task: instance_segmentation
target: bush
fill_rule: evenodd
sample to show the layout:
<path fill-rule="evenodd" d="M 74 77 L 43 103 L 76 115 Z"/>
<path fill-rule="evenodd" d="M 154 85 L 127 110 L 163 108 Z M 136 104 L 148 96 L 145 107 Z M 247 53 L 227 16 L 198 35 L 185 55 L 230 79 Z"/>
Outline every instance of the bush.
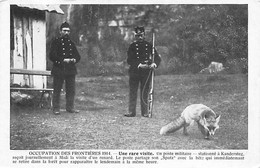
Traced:
<path fill-rule="evenodd" d="M 228 72 L 233 74 L 238 73 L 244 73 L 244 74 L 248 73 L 248 60 L 245 58 L 239 58 L 237 59 L 232 59 L 228 60 L 225 66 L 228 70 Z"/>

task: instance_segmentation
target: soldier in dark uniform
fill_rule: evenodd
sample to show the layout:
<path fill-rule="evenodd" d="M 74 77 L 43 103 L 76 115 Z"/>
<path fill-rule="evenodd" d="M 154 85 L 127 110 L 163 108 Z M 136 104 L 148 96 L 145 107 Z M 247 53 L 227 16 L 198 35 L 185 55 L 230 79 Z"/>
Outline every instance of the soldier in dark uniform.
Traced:
<path fill-rule="evenodd" d="M 136 41 L 133 42 L 130 46 L 127 52 L 128 57 L 127 58 L 127 63 L 130 65 L 129 70 L 129 84 L 130 88 L 129 97 L 129 110 L 127 114 L 124 115 L 127 117 L 134 117 L 136 114 L 137 92 L 140 84 L 140 91 L 141 111 L 141 115 L 145 117 L 148 117 L 148 102 L 149 84 L 151 80 L 150 71 L 158 67 L 161 61 L 161 59 L 156 50 L 155 49 L 154 59 L 154 63 L 151 63 L 152 53 L 152 44 L 144 40 L 145 36 L 145 32 L 144 27 L 136 27 L 135 30 L 135 37 Z"/>
<path fill-rule="evenodd" d="M 75 64 L 79 62 L 81 57 L 80 56 L 74 43 L 70 40 L 69 36 L 70 32 L 70 27 L 68 23 L 64 22 L 60 27 L 60 32 L 61 36 L 53 40 L 50 51 L 49 59 L 53 62 L 53 67 L 51 72 L 53 76 L 53 86 L 54 90 L 53 97 L 53 110 L 54 114 L 60 114 L 60 95 L 63 84 L 65 80 L 66 96 L 66 111 L 72 113 L 78 112 L 78 111 L 74 109 L 75 86 L 75 77 L 77 73 L 77 70 Z"/>

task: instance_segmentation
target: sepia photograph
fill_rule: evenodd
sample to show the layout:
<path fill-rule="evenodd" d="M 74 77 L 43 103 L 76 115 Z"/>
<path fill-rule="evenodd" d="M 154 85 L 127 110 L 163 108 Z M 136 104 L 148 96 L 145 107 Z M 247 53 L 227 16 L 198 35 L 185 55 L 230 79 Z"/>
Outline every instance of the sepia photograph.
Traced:
<path fill-rule="evenodd" d="M 10 149 L 16 150 L 57 149 L 248 149 L 248 15 L 248 6 L 235 4 L 229 5 L 191 5 L 75 5 L 19 4 L 10 6 L 10 69 L 11 108 L 10 137 Z M 194 120 L 199 128 L 190 126 Z M 149 96 L 153 97 L 152 104 L 148 101 Z M 155 68 L 149 68 L 152 63 Z M 182 135 L 182 126 L 184 131 Z"/>
<path fill-rule="evenodd" d="M 260 108 L 250 106 L 250 99 L 253 105 L 256 100 L 250 97 L 250 85 L 256 86 L 260 82 L 258 78 L 254 78 L 254 82 L 249 81 L 260 73 L 251 68 L 257 65 L 250 55 L 250 45 L 255 46 L 260 44 L 250 43 L 250 39 L 256 30 L 251 28 L 250 9 L 255 9 L 254 4 L 260 5 L 258 1 L 252 4 L 238 1 L 231 3 L 169 3 L 114 3 L 86 3 L 74 1 L 59 1 L 59 3 L 7 3 L 8 21 L 7 26 L 8 34 L 4 36 L 9 38 L 3 43 L 8 43 L 5 48 L 9 54 L 4 57 L 9 61 L 4 72 L 7 96 L 10 96 L 4 105 L 9 111 L 4 110 L 8 120 L 5 134 L 5 149 L 10 152 L 9 163 L 11 167 L 44 165 L 49 166 L 93 166 L 104 165 L 125 167 L 146 166 L 158 167 L 168 163 L 181 163 L 180 167 L 197 167 L 188 162 L 204 160 L 207 166 L 212 162 L 221 162 L 229 165 L 233 162 L 242 167 L 246 165 L 260 167 L 255 158 L 260 154 L 259 144 L 254 146 L 259 137 L 259 114 L 254 113 Z M 256 136 L 254 141 L 250 136 L 250 128 Z M 259 88 L 253 88 L 255 94 L 259 94 Z M 254 156 L 250 150 L 259 151 Z M 259 32 L 254 35 L 259 40 Z M 251 164 L 244 163 L 251 159 Z"/>

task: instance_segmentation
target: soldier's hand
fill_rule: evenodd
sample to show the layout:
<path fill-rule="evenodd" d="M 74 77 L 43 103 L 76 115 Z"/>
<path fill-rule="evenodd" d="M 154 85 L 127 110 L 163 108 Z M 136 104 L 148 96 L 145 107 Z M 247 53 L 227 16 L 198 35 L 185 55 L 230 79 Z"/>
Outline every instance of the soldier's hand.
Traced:
<path fill-rule="evenodd" d="M 75 58 L 71 58 L 73 59 L 70 59 L 72 63 L 76 63 L 76 59 Z"/>
<path fill-rule="evenodd" d="M 154 63 L 153 62 L 150 66 L 151 69 L 153 69 L 157 68 L 157 65 Z"/>
<path fill-rule="evenodd" d="M 76 59 L 72 58 L 73 59 L 67 58 L 66 57 L 63 61 L 66 63 L 71 63 L 69 62 L 75 63 L 76 61 Z"/>
<path fill-rule="evenodd" d="M 144 64 L 140 63 L 138 66 L 138 68 L 148 69 L 150 67 L 146 64 Z"/>
<path fill-rule="evenodd" d="M 63 61 L 63 62 L 68 63 L 70 62 L 70 59 L 69 58 L 65 58 Z"/>

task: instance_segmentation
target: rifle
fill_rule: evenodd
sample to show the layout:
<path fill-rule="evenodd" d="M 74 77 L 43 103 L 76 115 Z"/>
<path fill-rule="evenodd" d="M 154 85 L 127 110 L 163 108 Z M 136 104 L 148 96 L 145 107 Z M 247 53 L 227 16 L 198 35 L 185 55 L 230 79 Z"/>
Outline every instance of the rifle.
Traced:
<path fill-rule="evenodd" d="M 153 97 L 154 83 L 154 69 L 152 69 L 150 70 L 151 76 L 151 80 L 148 97 L 148 117 L 151 118 L 152 118 L 153 101 Z M 154 63 L 155 47 L 155 32 L 153 28 L 152 31 L 152 55 L 151 62 Z"/>

